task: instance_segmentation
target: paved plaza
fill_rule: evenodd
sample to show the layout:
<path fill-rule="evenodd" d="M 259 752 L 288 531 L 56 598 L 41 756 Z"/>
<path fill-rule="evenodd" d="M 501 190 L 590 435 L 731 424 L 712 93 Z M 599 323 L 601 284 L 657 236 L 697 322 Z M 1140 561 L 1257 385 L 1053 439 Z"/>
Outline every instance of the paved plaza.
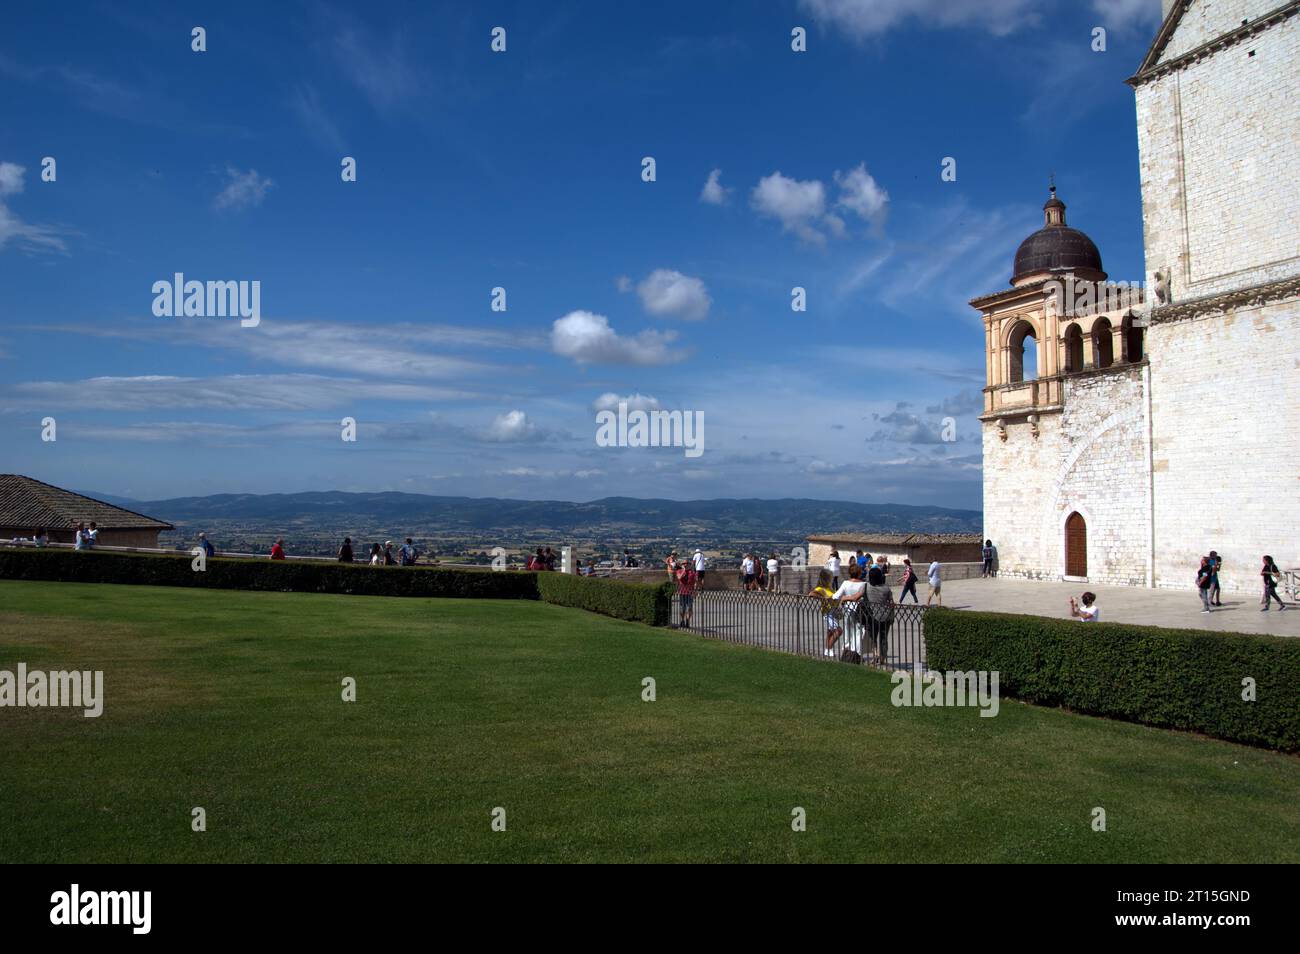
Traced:
<path fill-rule="evenodd" d="M 1224 605 L 1205 615 L 1195 589 L 1175 590 L 1060 582 L 1042 582 L 1005 578 L 955 580 L 943 583 L 944 605 L 952 608 L 1061 617 L 1069 617 L 1069 598 L 1088 590 L 1096 594 L 1102 621 L 1131 623 L 1156 626 L 1290 636 L 1300 636 L 1300 610 L 1293 610 L 1260 612 L 1260 596 L 1255 594 L 1223 593 L 1222 600 Z M 925 586 L 919 588 L 922 604 L 925 599 Z"/>

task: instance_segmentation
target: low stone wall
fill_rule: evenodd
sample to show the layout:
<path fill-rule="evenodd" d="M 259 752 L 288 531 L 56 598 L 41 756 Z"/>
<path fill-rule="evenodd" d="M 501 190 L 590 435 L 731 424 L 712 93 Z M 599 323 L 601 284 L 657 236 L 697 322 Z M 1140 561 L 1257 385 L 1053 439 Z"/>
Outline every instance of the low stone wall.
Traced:
<path fill-rule="evenodd" d="M 789 566 L 782 566 L 777 590 L 783 592 L 806 593 L 815 587 L 821 567 L 812 567 L 797 571 Z M 737 568 L 728 567 L 722 569 L 710 568 L 706 574 L 705 589 L 743 589 L 743 583 Z M 943 580 L 980 578 L 982 563 L 969 563 L 943 563 L 941 573 Z M 897 590 L 901 588 L 903 569 L 902 565 L 892 565 L 886 582 Z M 926 575 L 927 566 L 915 566 L 918 578 L 917 589 L 919 593 L 924 594 L 928 586 Z M 842 573 L 841 582 L 848 577 Z"/>

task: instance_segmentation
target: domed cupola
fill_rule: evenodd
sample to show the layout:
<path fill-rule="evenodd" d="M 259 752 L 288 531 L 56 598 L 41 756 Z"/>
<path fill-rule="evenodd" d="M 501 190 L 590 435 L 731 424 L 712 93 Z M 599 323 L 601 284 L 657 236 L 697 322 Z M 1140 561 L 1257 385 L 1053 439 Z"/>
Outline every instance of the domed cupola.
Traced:
<path fill-rule="evenodd" d="M 1054 183 L 1050 189 L 1050 196 L 1044 206 L 1045 226 L 1024 240 L 1015 255 L 1012 285 L 1018 286 L 1072 272 L 1076 280 L 1083 282 L 1105 281 L 1107 275 L 1102 269 L 1101 256 L 1096 246 L 1086 234 L 1066 225 L 1066 204 L 1058 198 Z"/>

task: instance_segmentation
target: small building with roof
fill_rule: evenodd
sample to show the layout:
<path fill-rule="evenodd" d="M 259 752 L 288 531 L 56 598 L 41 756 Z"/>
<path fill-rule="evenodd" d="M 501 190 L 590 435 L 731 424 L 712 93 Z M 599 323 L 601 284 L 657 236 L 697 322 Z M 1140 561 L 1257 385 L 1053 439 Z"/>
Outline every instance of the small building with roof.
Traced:
<path fill-rule="evenodd" d="M 159 532 L 173 529 L 172 524 L 21 475 L 0 473 L 0 540 L 31 536 L 43 528 L 52 543 L 74 543 L 77 524 L 95 522 L 99 528 L 98 540 L 99 546 L 157 547 Z"/>

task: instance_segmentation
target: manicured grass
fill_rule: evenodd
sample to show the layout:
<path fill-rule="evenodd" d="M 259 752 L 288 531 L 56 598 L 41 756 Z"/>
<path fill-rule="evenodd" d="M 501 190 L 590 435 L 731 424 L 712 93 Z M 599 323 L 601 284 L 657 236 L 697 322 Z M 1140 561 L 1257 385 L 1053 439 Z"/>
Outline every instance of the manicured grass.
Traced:
<path fill-rule="evenodd" d="M 879 673 L 724 644 L 536 602 L 361 597 L 0 581 L 0 669 L 104 669 L 106 709 L 98 720 L 71 709 L 0 709 L 0 858 L 6 861 L 806 861 L 1293 862 L 1300 859 L 1300 759 L 1189 735 L 1004 702 L 997 718 L 979 718 L 976 710 L 894 708 L 889 678 Z M 357 679 L 358 702 L 340 701 L 344 676 Z M 208 831 L 190 831 L 193 806 L 206 808 Z M 492 832 L 490 812 L 504 806 L 508 830 Z M 807 810 L 807 831 L 790 830 L 795 805 Z M 646 675 L 657 681 L 657 702 L 640 699 Z M 1091 830 L 1093 807 L 1106 810 L 1107 832 Z"/>

